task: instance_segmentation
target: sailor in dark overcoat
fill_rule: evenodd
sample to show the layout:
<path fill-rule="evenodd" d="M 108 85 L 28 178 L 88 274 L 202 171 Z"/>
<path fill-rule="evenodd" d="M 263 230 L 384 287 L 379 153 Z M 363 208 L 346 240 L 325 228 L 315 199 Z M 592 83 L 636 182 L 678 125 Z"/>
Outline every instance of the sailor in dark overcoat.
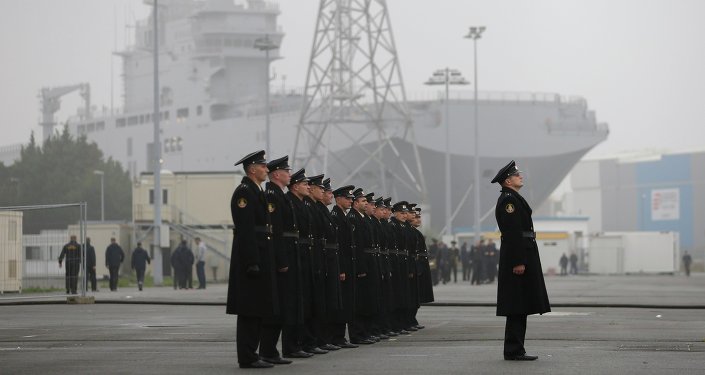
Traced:
<path fill-rule="evenodd" d="M 333 312 L 333 345 L 345 348 L 354 348 L 358 346 L 351 343 L 345 338 L 346 325 L 348 329 L 354 320 L 355 310 L 355 304 L 356 276 L 356 257 L 352 223 L 348 219 L 346 211 L 351 209 L 354 196 L 352 192 L 355 187 L 351 184 L 334 189 L 332 193 L 335 200 L 335 205 L 331 211 L 331 217 L 337 229 L 339 264 L 339 276 L 341 289 L 342 309 L 337 311 Z"/>
<path fill-rule="evenodd" d="M 319 348 L 314 334 L 315 328 L 314 319 L 318 319 L 321 315 L 320 304 L 321 296 L 317 294 L 322 289 L 315 284 L 320 268 L 320 261 L 318 257 L 318 252 L 323 251 L 317 245 L 318 232 L 313 203 L 310 198 L 310 180 L 305 174 L 305 169 L 301 168 L 291 176 L 288 195 L 292 203 L 297 220 L 299 231 L 298 249 L 301 268 L 303 310 L 303 324 L 298 326 L 297 333 L 298 339 L 303 351 L 312 354 L 324 354 L 328 351 Z"/>
<path fill-rule="evenodd" d="M 407 246 L 409 246 L 405 223 L 407 217 L 408 209 L 406 201 L 399 201 L 392 206 L 393 217 L 389 220 L 394 234 L 394 243 L 396 247 L 395 256 L 391 257 L 392 284 L 394 289 L 395 303 L 392 321 L 393 327 L 396 333 L 405 335 L 411 333 L 406 329 L 408 326 L 407 318 L 408 314 L 408 309 L 411 299 L 409 287 L 409 274 L 408 253 Z"/>
<path fill-rule="evenodd" d="M 289 185 L 291 177 L 288 155 L 268 162 L 269 180 L 265 187 L 265 193 L 272 226 L 272 240 L 275 258 L 277 287 L 279 300 L 280 314 L 264 319 L 262 330 L 259 354 L 262 360 L 274 364 L 288 364 L 292 362 L 282 358 L 277 348 L 280 332 L 282 339 L 282 352 L 286 357 L 307 358 L 312 355 L 301 351 L 296 334 L 296 324 L 302 324 L 302 303 L 300 285 L 300 270 L 297 251 L 298 229 L 291 202 L 283 189 Z"/>
<path fill-rule="evenodd" d="M 371 332 L 374 326 L 374 318 L 378 312 L 378 304 L 375 298 L 376 294 L 375 288 L 376 284 L 375 280 L 377 267 L 375 267 L 375 252 L 372 229 L 365 217 L 365 210 L 368 203 L 363 189 L 359 188 L 353 192 L 354 197 L 353 206 L 349 211 L 347 216 L 352 224 L 355 244 L 356 264 L 356 304 L 355 319 L 350 328 L 350 337 L 353 344 L 364 344 L 368 341 L 379 341 Z"/>
<path fill-rule="evenodd" d="M 316 336 L 319 349 L 331 351 L 339 350 L 341 348 L 333 344 L 333 334 L 332 319 L 342 307 L 342 303 L 340 291 L 337 230 L 326 205 L 332 202 L 332 193 L 329 189 L 330 185 L 330 179 L 324 179 L 322 174 L 310 178 L 310 190 L 313 201 L 313 215 L 316 219 L 318 234 L 318 243 L 316 248 L 320 270 L 316 283 L 319 295 L 322 315 L 317 316 L 317 325 Z"/>
<path fill-rule="evenodd" d="M 379 255 L 378 260 L 380 279 L 380 286 L 378 294 L 379 306 L 379 313 L 378 324 L 381 337 L 387 337 L 398 336 L 393 331 L 390 319 L 390 315 L 393 310 L 390 303 L 393 299 L 393 292 L 390 275 L 390 258 L 389 249 L 393 242 L 394 235 L 388 222 L 388 218 L 390 214 L 384 203 L 384 197 L 379 197 L 374 202 L 374 211 L 373 213 L 377 229 L 379 245 Z"/>
<path fill-rule="evenodd" d="M 260 341 L 262 323 L 264 318 L 279 315 L 274 255 L 272 244 L 272 228 L 265 195 L 261 185 L 266 179 L 268 171 L 264 151 L 257 151 L 246 156 L 234 165 L 242 164 L 246 174 L 234 192 L 231 199 L 231 213 L 234 225 L 234 232 L 231 259 L 226 314 L 237 314 L 237 329 L 236 338 L 238 361 L 240 368 L 266 368 L 274 365 L 260 359 L 257 351 Z"/>
<path fill-rule="evenodd" d="M 497 316 L 506 316 L 504 348 L 504 359 L 509 360 L 536 360 L 537 356 L 527 355 L 524 346 L 527 315 L 547 313 L 551 311 L 543 276 L 531 215 L 532 211 L 529 205 L 519 192 L 523 185 L 523 177 L 513 160 L 499 171 L 492 181 L 503 186 L 496 205 L 495 216 L 501 235 L 500 259 L 499 264 L 497 304 Z"/>
<path fill-rule="evenodd" d="M 417 253 L 417 263 L 419 298 L 419 303 L 427 303 L 434 302 L 433 283 L 431 277 L 428 251 L 424 236 L 418 228 L 422 225 L 421 216 L 421 208 L 417 207 L 414 219 L 411 222 L 417 237 L 417 244 L 418 248 Z"/>

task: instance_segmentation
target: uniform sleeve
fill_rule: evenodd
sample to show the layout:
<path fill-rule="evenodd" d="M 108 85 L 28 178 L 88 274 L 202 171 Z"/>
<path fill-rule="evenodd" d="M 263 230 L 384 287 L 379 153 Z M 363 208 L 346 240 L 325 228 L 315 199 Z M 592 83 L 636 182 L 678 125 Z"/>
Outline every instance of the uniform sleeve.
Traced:
<path fill-rule="evenodd" d="M 235 231 L 235 240 L 237 248 L 237 253 L 241 266 L 245 269 L 253 265 L 260 265 L 260 260 L 255 229 L 255 219 L 257 214 L 255 211 L 257 197 L 252 194 L 248 194 L 247 188 L 238 188 L 233 195 L 231 202 L 231 211 L 233 219 Z"/>
<path fill-rule="evenodd" d="M 506 258 L 512 268 L 521 265 L 527 265 L 526 249 L 523 243 L 521 219 L 521 206 L 518 201 L 511 197 L 507 197 L 501 201 L 497 208 L 497 214 L 500 224 L 500 229 L 502 233 L 502 251 L 506 251 Z"/>

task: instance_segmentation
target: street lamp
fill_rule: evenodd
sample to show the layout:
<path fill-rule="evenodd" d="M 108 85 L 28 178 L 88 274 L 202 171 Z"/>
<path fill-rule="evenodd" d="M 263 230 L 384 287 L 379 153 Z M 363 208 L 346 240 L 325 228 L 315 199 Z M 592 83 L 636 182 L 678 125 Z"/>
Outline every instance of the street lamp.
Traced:
<path fill-rule="evenodd" d="M 100 170 L 95 170 L 94 169 L 93 174 L 98 175 L 100 176 L 101 186 L 101 222 L 104 222 L 104 171 Z"/>
<path fill-rule="evenodd" d="M 270 153 L 270 106 L 269 100 L 270 92 L 270 82 L 272 78 L 270 76 L 270 51 L 280 47 L 270 39 L 268 34 L 265 37 L 256 39 L 254 43 L 254 48 L 265 52 L 266 67 L 265 74 L 265 110 L 266 132 L 266 154 Z"/>
<path fill-rule="evenodd" d="M 426 85 L 445 85 L 445 117 L 446 139 L 445 162 L 445 220 L 446 218 L 444 234 L 452 235 L 452 215 L 451 192 L 450 151 L 450 132 L 449 109 L 449 85 L 467 85 L 468 83 L 459 71 L 455 69 L 445 68 L 446 69 L 436 70 L 428 81 L 425 82 Z"/>
<path fill-rule="evenodd" d="M 477 40 L 481 38 L 482 33 L 485 31 L 486 27 L 482 26 L 478 27 L 470 27 L 468 34 L 464 37 L 473 40 L 474 64 L 474 94 L 473 98 L 474 104 L 474 174 L 474 204 L 475 242 L 480 241 L 480 183 L 479 170 L 480 166 L 479 161 L 480 156 L 479 151 L 479 131 L 478 108 L 478 86 L 477 63 Z"/>

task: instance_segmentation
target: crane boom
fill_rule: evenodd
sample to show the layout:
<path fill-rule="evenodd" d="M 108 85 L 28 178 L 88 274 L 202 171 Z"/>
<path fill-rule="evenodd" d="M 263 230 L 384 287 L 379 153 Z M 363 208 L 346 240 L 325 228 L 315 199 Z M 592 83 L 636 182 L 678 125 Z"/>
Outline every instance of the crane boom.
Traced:
<path fill-rule="evenodd" d="M 80 94 L 85 103 L 85 116 L 90 118 L 90 85 L 87 83 L 79 83 L 81 84 L 53 87 L 46 87 L 41 89 L 39 94 L 41 102 L 42 114 L 42 121 L 40 124 L 43 129 L 43 140 L 45 141 L 52 135 L 55 124 L 54 115 L 60 108 L 60 101 L 61 97 L 77 90 L 80 90 Z"/>

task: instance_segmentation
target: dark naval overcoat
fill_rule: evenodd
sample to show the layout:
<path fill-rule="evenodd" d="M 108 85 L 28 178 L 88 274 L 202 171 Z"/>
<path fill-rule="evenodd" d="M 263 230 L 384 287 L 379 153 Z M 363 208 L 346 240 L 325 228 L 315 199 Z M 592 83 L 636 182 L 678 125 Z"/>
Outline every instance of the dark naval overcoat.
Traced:
<path fill-rule="evenodd" d="M 274 252 L 272 246 L 271 224 L 265 195 L 262 189 L 249 178 L 244 176 L 240 185 L 234 191 L 231 201 L 231 213 L 234 225 L 234 235 L 232 247 L 227 304 L 226 313 L 256 317 L 271 317 L 279 314 L 279 303 L 277 295 Z M 259 268 L 259 273 L 247 273 L 247 268 L 256 264 Z"/>
<path fill-rule="evenodd" d="M 502 188 L 495 210 L 496 219 L 502 236 L 498 276 L 497 309 L 497 316 L 542 314 L 551 311 L 543 276 L 538 247 L 535 238 L 533 223 L 531 218 L 532 210 L 524 198 L 517 192 L 509 188 Z M 513 267 L 524 264 L 526 272 L 522 275 L 513 274 Z"/>

